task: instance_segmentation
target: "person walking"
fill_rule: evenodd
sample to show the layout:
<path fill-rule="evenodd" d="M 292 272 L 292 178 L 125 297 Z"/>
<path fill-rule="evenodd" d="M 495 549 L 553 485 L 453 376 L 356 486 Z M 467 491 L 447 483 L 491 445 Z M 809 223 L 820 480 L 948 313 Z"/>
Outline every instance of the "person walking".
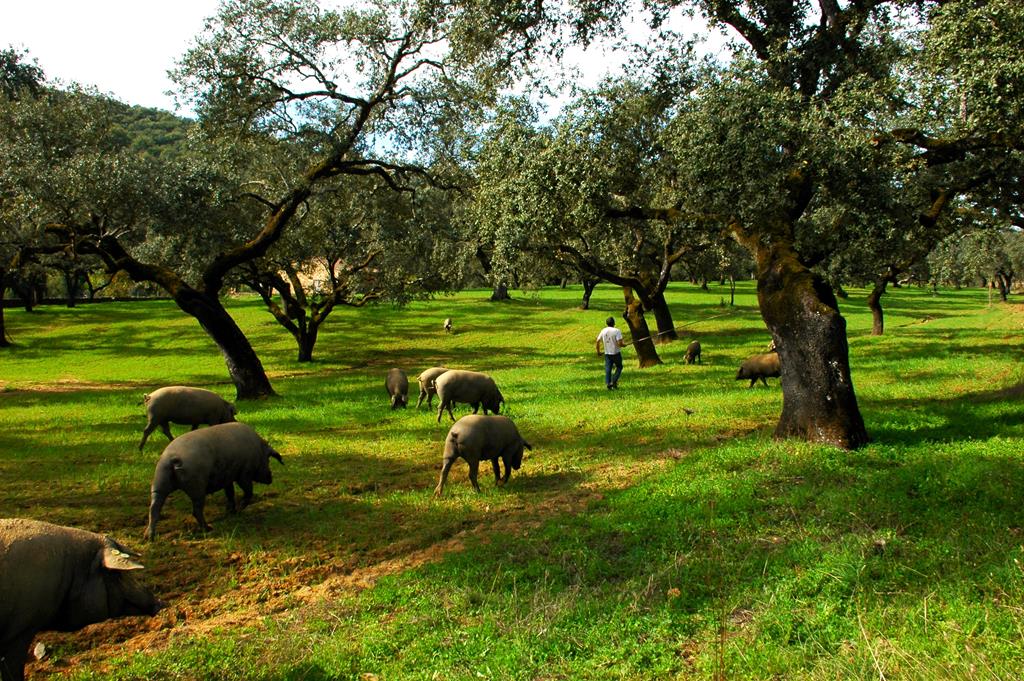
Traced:
<path fill-rule="evenodd" d="M 606 326 L 597 336 L 596 345 L 597 354 L 602 355 L 602 344 L 605 363 L 605 382 L 608 390 L 618 389 L 618 380 L 621 374 L 623 365 L 621 353 L 621 349 L 624 345 L 622 332 L 615 327 L 615 317 L 607 317 Z M 613 376 L 612 372 L 612 366 L 616 368 Z"/>

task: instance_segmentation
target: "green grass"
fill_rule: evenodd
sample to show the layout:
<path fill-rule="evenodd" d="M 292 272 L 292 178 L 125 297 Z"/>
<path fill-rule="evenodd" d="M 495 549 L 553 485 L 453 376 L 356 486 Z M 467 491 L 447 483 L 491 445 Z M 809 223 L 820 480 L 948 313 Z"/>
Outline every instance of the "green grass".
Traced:
<path fill-rule="evenodd" d="M 164 301 L 6 312 L 15 347 L 0 358 L 0 516 L 28 516 L 110 533 L 144 553 L 147 580 L 171 606 L 153 620 L 123 620 L 71 634 L 42 634 L 51 652 L 32 672 L 95 679 L 467 679 L 762 678 L 1009 679 L 1024 670 L 1024 415 L 1020 342 L 1024 311 L 1018 303 L 990 305 L 984 291 L 893 290 L 885 297 L 887 335 L 872 338 L 862 290 L 841 305 L 848 322 L 853 381 L 873 443 L 853 453 L 770 437 L 782 403 L 777 381 L 750 390 L 733 378 L 739 362 L 769 342 L 750 283 L 740 287 L 736 308 L 719 306 L 725 290 L 675 285 L 667 296 L 683 340 L 658 347 L 665 365 L 638 371 L 628 350 L 621 391 L 607 393 L 593 339 L 607 315 L 621 313 L 621 292 L 599 286 L 589 311 L 579 311 L 579 289 L 549 289 L 495 305 L 478 290 L 407 306 L 338 311 L 323 330 L 313 365 L 296 364 L 294 343 L 251 298 L 229 304 L 260 354 L 280 397 L 239 405 L 240 419 L 250 423 L 285 455 L 272 486 L 257 488 L 258 502 L 235 516 L 224 515 L 219 493 L 207 509 L 213 532 L 198 533 L 183 495 L 171 496 L 152 546 L 142 542 L 151 472 L 164 438 L 156 432 L 141 455 L 136 449 L 144 421 L 140 395 L 163 384 L 194 384 L 232 395 L 221 358 L 195 322 Z M 410 375 L 440 363 L 491 372 L 508 400 L 508 413 L 534 447 L 506 488 L 496 488 L 486 470 L 477 496 L 460 461 L 452 471 L 444 499 L 432 499 L 447 424 L 425 409 L 391 412 L 383 386 L 386 369 L 399 365 Z M 688 339 L 701 339 L 705 364 L 687 367 L 682 361 Z M 455 319 L 455 336 L 440 330 L 446 316 Z"/>

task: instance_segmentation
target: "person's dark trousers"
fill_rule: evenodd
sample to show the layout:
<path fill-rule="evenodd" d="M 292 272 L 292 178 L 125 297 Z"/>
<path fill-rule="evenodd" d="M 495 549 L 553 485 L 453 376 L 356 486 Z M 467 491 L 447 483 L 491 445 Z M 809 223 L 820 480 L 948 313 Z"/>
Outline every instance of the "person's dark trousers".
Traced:
<path fill-rule="evenodd" d="M 605 354 L 605 372 L 606 386 L 611 387 L 617 387 L 617 383 L 622 371 L 623 366 L 621 353 L 617 353 L 613 355 L 609 354 Z M 614 377 L 612 374 L 612 369 L 613 365 L 615 369 Z"/>

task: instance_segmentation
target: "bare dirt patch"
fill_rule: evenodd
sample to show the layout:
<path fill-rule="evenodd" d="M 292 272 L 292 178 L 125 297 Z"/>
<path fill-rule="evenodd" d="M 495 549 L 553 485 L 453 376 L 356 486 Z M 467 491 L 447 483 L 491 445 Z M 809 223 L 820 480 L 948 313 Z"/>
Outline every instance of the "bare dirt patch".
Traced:
<path fill-rule="evenodd" d="M 21 393 L 42 393 L 51 394 L 72 393 L 84 391 L 113 391 L 138 389 L 142 390 L 148 387 L 149 383 L 131 382 L 88 382 L 75 379 L 60 379 L 56 381 L 44 383 L 24 383 L 16 384 L 0 382 L 0 398 L 7 396 L 15 396 Z"/>
<path fill-rule="evenodd" d="M 365 557 L 371 562 L 358 566 L 343 558 L 326 560 L 315 566 L 303 566 L 298 558 L 294 571 L 268 581 L 257 574 L 245 575 L 246 556 L 231 554 L 225 560 L 239 564 L 238 587 L 219 595 L 195 593 L 182 575 L 198 570 L 215 570 L 217 565 L 185 565 L 174 571 L 153 575 L 162 586 L 161 595 L 170 604 L 154 618 L 130 618 L 97 624 L 71 634 L 45 633 L 36 638 L 52 649 L 67 649 L 66 656 L 29 663 L 27 670 L 37 678 L 72 671 L 81 665 L 97 670 L 106 669 L 107 660 L 135 652 L 160 650 L 181 637 L 195 637 L 226 629 L 257 626 L 260 621 L 308 606 L 328 603 L 342 595 L 356 593 L 374 586 L 379 579 L 442 560 L 447 555 L 464 550 L 468 540 L 485 539 L 493 534 L 527 534 L 554 516 L 579 513 L 611 492 L 634 484 L 643 477 L 686 456 L 686 451 L 674 449 L 643 459 L 602 464 L 593 469 L 587 481 L 570 490 L 541 495 L 535 503 L 513 505 L 500 514 L 479 517 L 470 515 L 457 533 L 424 547 L 415 547 L 415 538 L 389 544 Z M 185 562 L 204 561 L 202 551 L 191 551 Z"/>

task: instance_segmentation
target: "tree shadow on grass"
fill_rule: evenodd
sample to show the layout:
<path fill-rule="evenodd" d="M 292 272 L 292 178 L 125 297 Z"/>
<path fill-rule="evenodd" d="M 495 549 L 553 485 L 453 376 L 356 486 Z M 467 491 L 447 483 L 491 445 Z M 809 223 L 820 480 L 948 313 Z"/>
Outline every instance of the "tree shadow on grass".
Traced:
<path fill-rule="evenodd" d="M 973 357 L 1000 357 L 1013 358 L 1019 354 L 1019 348 L 983 330 L 966 330 L 960 329 L 943 334 L 944 338 L 937 339 L 934 333 L 908 335 L 899 337 L 895 342 L 889 342 L 889 338 L 876 336 L 863 339 L 861 343 L 855 345 L 854 350 L 858 355 L 856 362 L 859 365 L 886 365 L 899 360 L 918 360 L 932 362 L 938 362 L 950 358 L 968 362 Z"/>
<path fill-rule="evenodd" d="M 225 588 L 225 574 L 244 574 L 246 552 L 257 549 L 271 556 L 308 552 L 332 553 L 353 542 L 347 527 L 358 523 L 377 546 L 342 554 L 355 563 L 408 553 L 477 527 L 487 531 L 463 537 L 464 550 L 392 578 L 379 603 L 370 591 L 362 606 L 380 614 L 381 636 L 407 641 L 402 631 L 387 631 L 409 619 L 388 617 L 397 598 L 403 607 L 447 613 L 464 633 L 489 621 L 530 621 L 529 604 L 570 602 L 571 613 L 552 611 L 556 625 L 534 635 L 543 639 L 588 641 L 577 626 L 615 629 L 627 603 L 631 625 L 645 631 L 644 618 L 652 617 L 649 636 L 691 636 L 711 612 L 746 612 L 743 618 L 724 620 L 728 629 L 752 620 L 762 644 L 788 647 L 802 643 L 813 630 L 815 655 L 839 654 L 873 606 L 891 614 L 905 603 L 939 592 L 950 600 L 978 601 L 998 628 L 1007 611 L 977 595 L 1013 588 L 1005 566 L 1019 553 L 1024 464 L 1016 457 L 969 458 L 919 449 L 907 458 L 880 449 L 851 453 L 825 449 L 810 451 L 753 438 L 740 449 L 755 453 L 729 461 L 710 451 L 683 459 L 663 474 L 581 508 L 550 514 L 525 532 L 514 520 L 539 520 L 530 502 L 538 491 L 579 486 L 577 474 L 518 477 L 506 490 L 484 490 L 489 503 L 503 496 L 514 502 L 514 507 L 485 511 L 461 494 L 424 506 L 407 498 L 365 505 L 350 496 L 309 509 L 281 494 L 239 514 L 237 523 L 220 522 L 221 537 L 176 539 L 172 550 L 154 556 L 159 574 L 185 570 L 179 594 L 187 595 L 186 582 L 196 580 L 207 593 Z M 266 678 L 336 678 L 314 659 L 295 664 Z M 515 583 L 515 599 L 495 599 L 496 612 L 480 617 L 492 605 L 483 589 L 500 574 L 503 584 Z M 239 590 L 274 589 L 280 575 L 259 582 L 242 581 Z M 316 565 L 297 568 L 305 584 L 316 582 Z M 415 641 L 408 641 L 410 659 L 426 659 Z M 574 656 L 600 655 L 580 642 Z M 413 519 L 418 528 L 395 522 L 396 518 Z M 197 550 L 205 558 L 183 566 Z M 984 647 L 985 639 L 974 637 L 971 646 Z M 957 613 L 942 615 L 955 623 Z"/>
<path fill-rule="evenodd" d="M 25 326 L 44 324 L 61 329 L 57 335 L 39 333 L 38 329 L 18 329 L 16 323 L 11 331 L 15 339 L 32 336 L 32 344 L 16 343 L 14 351 L 18 357 L 29 359 L 51 356 L 55 352 L 86 352 L 106 356 L 123 356 L 127 350 L 143 351 L 153 356 L 181 354 L 183 344 L 194 344 L 195 351 L 200 352 L 208 343 L 212 351 L 216 351 L 197 324 L 189 324 L 187 316 L 176 308 L 169 308 L 163 304 L 142 301 L 138 303 L 97 306 L 73 310 L 49 310 L 43 315 L 25 320 Z M 184 325 L 174 324 L 180 320 Z"/>
<path fill-rule="evenodd" d="M 955 397 L 927 399 L 916 398 L 908 399 L 874 400 L 864 406 L 870 422 L 876 413 L 886 423 L 871 426 L 871 433 L 877 442 L 916 444 L 933 441 L 956 441 L 964 438 L 985 439 L 995 437 L 1018 438 L 1024 433 L 1024 382 L 1007 387 L 963 394 Z M 902 428 L 893 423 L 900 420 L 907 425 Z"/>
<path fill-rule="evenodd" d="M 949 601 L 977 602 L 994 631 L 1015 626 L 1013 612 L 980 594 L 1014 593 L 1018 573 L 1010 561 L 1019 554 L 1024 496 L 1024 463 L 1017 457 L 987 456 L 980 460 L 923 452 L 906 461 L 892 460 L 887 452 L 798 454 L 779 445 L 744 465 L 708 471 L 697 458 L 628 490 L 611 494 L 582 513 L 552 517 L 538 530 L 471 545 L 463 552 L 399 578 L 397 588 L 419 589 L 425 584 L 444 584 L 444 591 L 431 595 L 448 606 L 468 602 L 495 573 L 517 586 L 517 599 L 507 606 L 512 612 L 490 614 L 487 620 L 530 618 L 517 604 L 560 602 L 569 593 L 573 605 L 556 617 L 570 628 L 555 627 L 548 638 L 578 635 L 571 628 L 579 613 L 587 613 L 586 626 L 615 630 L 625 602 L 634 627 L 645 631 L 644 617 L 663 624 L 666 617 L 685 632 L 715 612 L 744 612 L 756 621 L 761 642 L 785 647 L 804 642 L 812 631 L 816 655 L 838 653 L 860 630 L 863 610 L 890 612 L 939 592 Z M 939 611 L 953 623 L 963 613 Z M 573 653 L 586 657 L 599 651 L 582 649 Z M 723 626 L 736 627 L 730 616 Z M 983 648 L 984 638 L 971 643 Z"/>

